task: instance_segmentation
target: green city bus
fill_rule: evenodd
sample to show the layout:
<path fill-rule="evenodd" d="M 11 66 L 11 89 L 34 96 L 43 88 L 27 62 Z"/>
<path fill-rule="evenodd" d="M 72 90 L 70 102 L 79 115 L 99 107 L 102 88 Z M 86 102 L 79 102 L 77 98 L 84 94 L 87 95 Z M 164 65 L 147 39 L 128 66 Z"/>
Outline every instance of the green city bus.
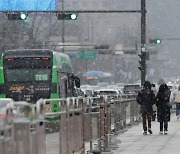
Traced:
<path fill-rule="evenodd" d="M 0 60 L 0 98 L 11 98 L 15 101 L 26 101 L 34 105 L 40 98 L 45 98 L 49 99 L 56 98 L 62 98 L 71 97 L 75 96 L 75 87 L 80 88 L 80 81 L 78 77 L 73 74 L 72 68 L 71 61 L 68 55 L 47 49 L 20 49 L 16 50 L 9 50 L 4 52 Z M 59 107 L 56 101 L 49 104 L 47 112 L 55 112 L 59 111 Z"/>

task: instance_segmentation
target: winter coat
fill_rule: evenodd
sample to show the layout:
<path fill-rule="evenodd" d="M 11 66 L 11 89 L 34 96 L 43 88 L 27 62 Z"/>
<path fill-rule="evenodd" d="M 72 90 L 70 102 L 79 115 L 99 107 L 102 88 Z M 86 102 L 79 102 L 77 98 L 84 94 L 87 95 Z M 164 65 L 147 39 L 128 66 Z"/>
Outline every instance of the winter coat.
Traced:
<path fill-rule="evenodd" d="M 170 97 L 171 91 L 167 88 L 161 91 L 162 90 L 160 90 L 157 95 L 156 98 L 157 114 L 157 115 L 158 122 L 169 122 L 170 120 L 170 116 L 171 112 L 170 111 L 170 107 L 166 104 L 170 102 Z"/>
<path fill-rule="evenodd" d="M 158 91 L 156 87 L 152 87 L 151 89 L 155 95 L 156 96 L 158 92 Z M 157 107 L 155 103 L 153 106 L 153 111 L 157 111 Z"/>
<path fill-rule="evenodd" d="M 176 103 L 180 103 L 180 90 L 175 90 L 177 91 L 173 91 L 171 94 L 170 98 L 171 102 Z"/>
<path fill-rule="evenodd" d="M 145 88 L 141 90 L 138 94 L 136 99 L 138 104 L 142 105 L 141 106 L 140 111 L 142 113 L 146 112 L 152 114 L 153 109 L 152 106 L 154 104 L 155 100 L 155 96 L 153 92 L 150 88 Z"/>

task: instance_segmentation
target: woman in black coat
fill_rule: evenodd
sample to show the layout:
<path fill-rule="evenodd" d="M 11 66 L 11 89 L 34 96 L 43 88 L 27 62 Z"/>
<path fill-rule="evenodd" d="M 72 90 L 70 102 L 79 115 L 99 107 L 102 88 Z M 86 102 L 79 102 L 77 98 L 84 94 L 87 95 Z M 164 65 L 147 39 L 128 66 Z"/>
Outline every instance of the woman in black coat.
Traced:
<path fill-rule="evenodd" d="M 163 128 L 164 130 L 164 134 L 167 134 L 168 128 L 168 123 L 170 120 L 170 109 L 171 107 L 169 105 L 169 101 L 171 92 L 167 85 L 165 83 L 160 85 L 158 93 L 156 97 L 157 114 L 158 123 L 159 121 L 160 123 L 160 134 L 163 134 Z"/>
<path fill-rule="evenodd" d="M 155 96 L 152 90 L 151 89 L 151 83 L 149 81 L 145 81 L 143 89 L 139 92 L 136 99 L 138 104 L 142 105 L 141 106 L 140 111 L 142 113 L 142 117 L 143 127 L 144 133 L 142 134 L 147 135 L 147 131 L 151 134 L 152 134 L 151 125 L 152 110 L 152 105 L 153 105 L 155 100 Z M 147 127 L 148 125 L 148 129 Z"/>

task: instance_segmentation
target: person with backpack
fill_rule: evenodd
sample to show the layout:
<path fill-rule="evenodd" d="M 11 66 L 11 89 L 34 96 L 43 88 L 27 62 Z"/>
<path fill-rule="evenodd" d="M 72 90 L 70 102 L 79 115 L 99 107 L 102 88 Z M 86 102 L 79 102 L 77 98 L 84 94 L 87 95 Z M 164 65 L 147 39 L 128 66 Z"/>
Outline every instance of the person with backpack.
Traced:
<path fill-rule="evenodd" d="M 144 130 L 143 134 L 146 135 L 147 135 L 147 131 L 151 134 L 153 133 L 151 129 L 151 121 L 153 108 L 152 107 L 154 103 L 155 99 L 155 96 L 152 90 L 151 89 L 151 83 L 149 81 L 145 81 L 143 88 L 138 94 L 136 99 L 138 104 L 140 104 L 141 108 L 140 106 L 140 111 L 142 114 L 143 130 Z M 148 124 L 148 128 L 147 126 Z"/>
<path fill-rule="evenodd" d="M 167 134 L 168 128 L 168 123 L 170 120 L 170 114 L 171 116 L 170 108 L 171 110 L 170 98 L 171 92 L 167 85 L 167 84 L 164 83 L 160 85 L 158 93 L 156 97 L 157 114 L 158 123 L 159 121 L 160 123 L 160 134 L 163 134 L 163 130 L 164 130 L 164 134 Z"/>

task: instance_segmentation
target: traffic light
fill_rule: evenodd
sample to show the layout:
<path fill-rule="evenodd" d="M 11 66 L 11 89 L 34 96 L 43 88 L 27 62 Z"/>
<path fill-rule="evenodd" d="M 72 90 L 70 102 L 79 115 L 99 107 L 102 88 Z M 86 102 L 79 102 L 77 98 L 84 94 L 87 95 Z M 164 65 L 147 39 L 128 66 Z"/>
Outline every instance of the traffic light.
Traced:
<path fill-rule="evenodd" d="M 16 13 L 7 13 L 8 20 L 26 20 L 28 17 L 28 13 L 24 12 L 18 12 Z"/>
<path fill-rule="evenodd" d="M 59 13 L 57 14 L 58 20 L 76 20 L 78 15 L 76 14 L 78 13 Z"/>
<path fill-rule="evenodd" d="M 142 60 L 149 60 L 149 52 L 140 52 L 142 53 L 138 55 L 141 59 Z"/>
<path fill-rule="evenodd" d="M 22 20 L 26 20 L 28 18 L 28 14 L 26 13 L 20 13 L 20 19 Z"/>
<path fill-rule="evenodd" d="M 142 61 L 139 61 L 140 66 L 138 67 L 140 71 L 145 71 L 145 65 L 146 65 L 145 61 L 141 60 Z"/>
<path fill-rule="evenodd" d="M 159 38 L 155 39 L 149 39 L 149 41 L 150 43 L 159 44 L 161 43 L 161 39 L 157 39 Z"/>
<path fill-rule="evenodd" d="M 147 52 L 140 52 L 142 53 L 138 55 L 141 59 L 139 62 L 140 66 L 138 67 L 140 71 L 145 71 L 146 67 L 146 60 L 149 59 L 149 53 Z"/>

